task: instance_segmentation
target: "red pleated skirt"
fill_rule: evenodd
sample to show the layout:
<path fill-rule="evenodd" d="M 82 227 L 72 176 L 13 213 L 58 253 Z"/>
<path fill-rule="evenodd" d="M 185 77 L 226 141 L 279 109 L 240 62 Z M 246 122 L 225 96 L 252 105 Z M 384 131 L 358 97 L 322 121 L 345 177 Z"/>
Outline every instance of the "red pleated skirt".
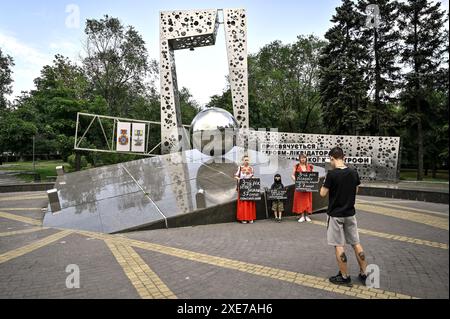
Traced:
<path fill-rule="evenodd" d="M 254 201 L 242 201 L 239 199 L 239 195 L 238 193 L 237 206 L 237 220 L 240 221 L 245 221 L 256 220 L 256 202 Z"/>
<path fill-rule="evenodd" d="M 312 214 L 312 192 L 300 192 L 294 191 L 294 195 L 292 212 L 298 214 L 306 213 L 311 214 Z"/>

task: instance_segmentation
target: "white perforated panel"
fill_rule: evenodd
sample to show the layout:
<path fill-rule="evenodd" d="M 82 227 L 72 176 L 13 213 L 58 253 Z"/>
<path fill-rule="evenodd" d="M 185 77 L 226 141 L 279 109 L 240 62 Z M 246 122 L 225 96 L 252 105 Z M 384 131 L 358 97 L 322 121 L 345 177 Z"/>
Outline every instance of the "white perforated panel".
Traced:
<path fill-rule="evenodd" d="M 180 113 L 174 50 L 192 48 L 211 45 L 215 44 L 216 37 L 219 24 L 218 17 L 218 10 L 207 10 L 185 11 L 178 10 L 160 12 L 160 80 L 161 102 L 161 149 L 163 154 L 179 151 L 181 147 L 189 149 L 189 140 L 185 131 L 182 126 Z M 248 93 L 246 18 L 244 9 L 224 9 L 224 21 L 227 53 L 229 66 L 229 76 L 232 94 L 234 115 L 241 127 L 249 128 L 248 109 Z"/>

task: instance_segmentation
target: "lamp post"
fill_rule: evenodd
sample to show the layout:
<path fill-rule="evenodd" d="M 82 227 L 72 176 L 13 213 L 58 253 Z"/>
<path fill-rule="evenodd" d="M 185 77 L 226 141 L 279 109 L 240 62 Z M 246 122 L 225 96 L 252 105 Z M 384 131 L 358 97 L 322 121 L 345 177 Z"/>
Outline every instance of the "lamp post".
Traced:
<path fill-rule="evenodd" d="M 35 171 L 35 136 L 33 136 L 33 171 Z"/>

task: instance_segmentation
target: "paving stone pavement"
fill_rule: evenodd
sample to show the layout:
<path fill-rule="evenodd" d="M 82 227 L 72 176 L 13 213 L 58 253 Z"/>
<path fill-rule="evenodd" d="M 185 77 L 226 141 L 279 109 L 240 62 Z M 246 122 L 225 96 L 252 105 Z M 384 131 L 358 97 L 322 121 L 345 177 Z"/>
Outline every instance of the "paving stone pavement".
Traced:
<path fill-rule="evenodd" d="M 11 170 L 0 170 L 0 185 L 22 184 L 26 183 L 25 182 L 17 177 L 13 174 L 11 173 L 16 173 L 16 171 Z"/>
<path fill-rule="evenodd" d="M 327 278 L 337 272 L 333 248 L 326 244 L 326 214 L 313 214 L 313 223 L 298 223 L 294 217 L 285 218 L 281 224 L 270 220 L 259 220 L 253 224 L 230 223 L 148 231 L 140 231 L 117 235 L 109 235 L 40 227 L 47 202 L 45 192 L 0 194 L 0 298 L 232 298 L 313 298 L 449 298 L 448 275 L 448 205 L 362 196 L 358 196 L 358 205 L 368 210 L 357 209 L 358 225 L 361 230 L 360 236 L 369 262 L 380 268 L 380 289 L 368 289 L 355 284 L 353 288 L 338 289 L 327 283 Z M 67 288 L 66 283 L 72 272 L 65 272 L 70 264 L 79 267 L 80 288 Z M 358 272 L 356 260 L 348 246 L 350 272 L 354 279 Z M 389 210 L 403 213 L 392 217 Z M 439 227 L 430 225 L 438 217 Z M 412 212 L 414 217 L 413 221 L 407 218 Z"/>

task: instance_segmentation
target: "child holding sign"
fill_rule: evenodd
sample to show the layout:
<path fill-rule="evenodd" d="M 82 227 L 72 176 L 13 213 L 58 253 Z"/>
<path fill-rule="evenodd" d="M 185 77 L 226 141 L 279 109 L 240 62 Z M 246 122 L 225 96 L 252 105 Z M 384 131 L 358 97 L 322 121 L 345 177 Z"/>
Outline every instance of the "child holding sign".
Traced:
<path fill-rule="evenodd" d="M 243 163 L 235 174 L 235 178 L 238 182 L 237 192 L 238 190 L 237 209 L 237 220 L 244 224 L 248 222 L 253 223 L 256 218 L 256 205 L 255 201 L 248 201 L 240 200 L 239 189 L 239 179 L 246 179 L 254 177 L 254 172 L 253 168 L 249 164 L 249 157 L 247 156 L 242 157 Z"/>
<path fill-rule="evenodd" d="M 284 205 L 283 200 L 273 200 L 272 205 L 272 209 L 274 213 L 276 221 L 281 222 L 282 212 L 283 214 L 284 209 Z M 282 183 L 280 174 L 275 174 L 274 178 L 274 182 L 271 187 L 272 190 L 277 189 L 284 189 L 284 185 Z"/>
<path fill-rule="evenodd" d="M 298 221 L 301 223 L 306 221 L 311 223 L 311 218 L 307 215 L 312 215 L 312 192 L 306 192 L 294 191 L 294 195 L 292 212 L 301 215 Z M 299 163 L 295 164 L 293 171 L 292 178 L 295 183 L 298 174 L 302 172 L 309 172 L 313 171 L 312 165 L 308 164 L 306 155 L 300 152 L 299 159 Z"/>

